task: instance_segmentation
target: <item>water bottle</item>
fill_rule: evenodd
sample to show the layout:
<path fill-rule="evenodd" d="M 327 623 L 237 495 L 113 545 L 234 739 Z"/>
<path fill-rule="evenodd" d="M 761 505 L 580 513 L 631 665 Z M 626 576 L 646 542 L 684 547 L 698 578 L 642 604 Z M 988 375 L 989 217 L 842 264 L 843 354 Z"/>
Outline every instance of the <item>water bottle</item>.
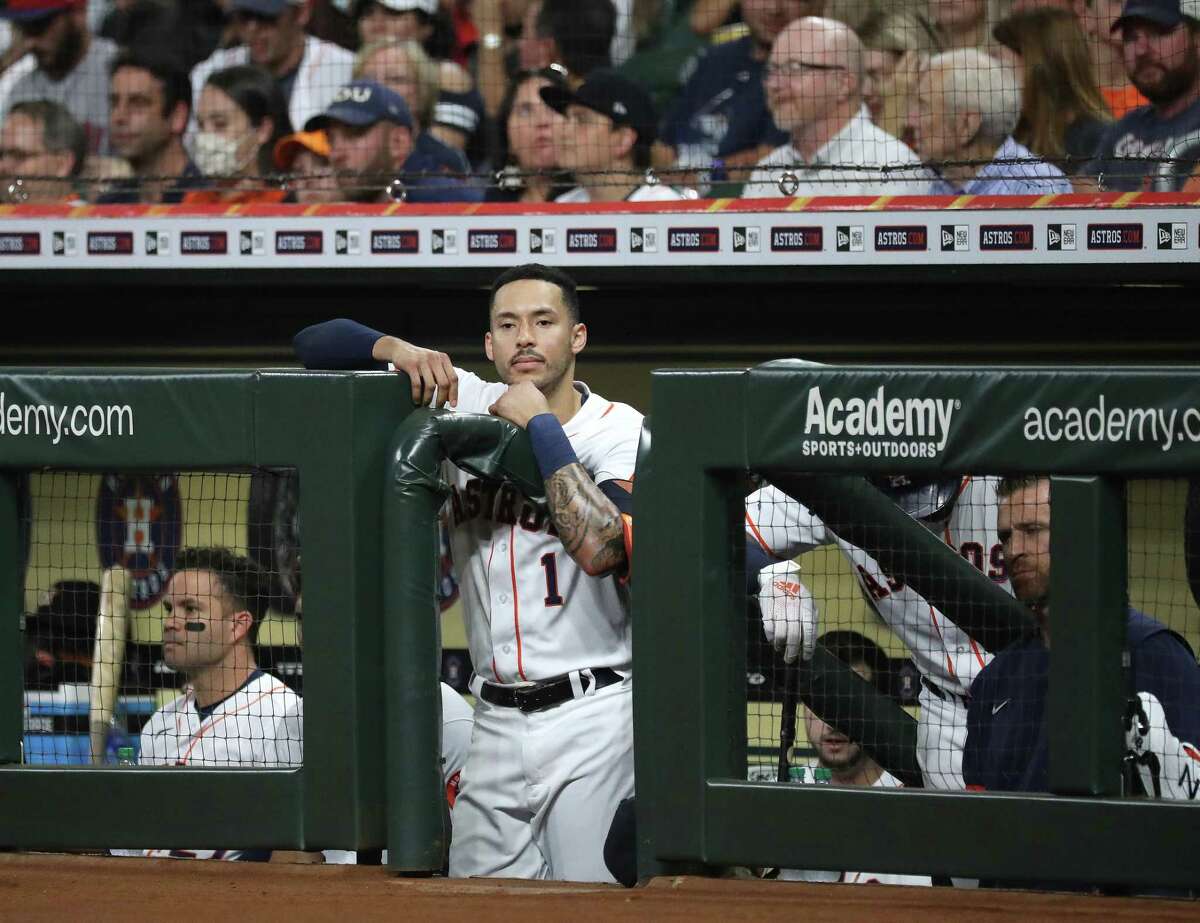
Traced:
<path fill-rule="evenodd" d="M 121 763 L 121 751 L 128 749 L 131 756 L 135 751 L 132 740 L 127 731 L 124 721 L 118 719 L 115 713 L 110 716 L 108 723 L 108 730 L 106 738 L 105 757 L 106 764 L 116 765 Z"/>

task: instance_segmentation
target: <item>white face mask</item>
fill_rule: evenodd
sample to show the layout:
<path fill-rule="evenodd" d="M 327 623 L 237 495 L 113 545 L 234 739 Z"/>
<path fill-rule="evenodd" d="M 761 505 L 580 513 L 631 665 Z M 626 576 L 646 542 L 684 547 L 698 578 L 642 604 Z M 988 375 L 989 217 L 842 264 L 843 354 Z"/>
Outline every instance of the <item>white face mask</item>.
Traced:
<path fill-rule="evenodd" d="M 240 156 L 241 139 L 213 132 L 199 132 L 196 137 L 193 147 L 193 159 L 200 172 L 206 176 L 214 177 L 231 176 L 237 174 L 250 160 L 253 155 L 253 146 L 246 156 Z"/>

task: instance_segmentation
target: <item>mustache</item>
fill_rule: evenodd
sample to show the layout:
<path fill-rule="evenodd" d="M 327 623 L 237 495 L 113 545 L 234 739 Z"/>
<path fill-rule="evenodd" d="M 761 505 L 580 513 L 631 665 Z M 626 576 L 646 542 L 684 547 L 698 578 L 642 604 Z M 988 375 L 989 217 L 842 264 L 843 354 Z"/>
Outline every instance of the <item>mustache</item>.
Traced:
<path fill-rule="evenodd" d="M 527 350 L 516 354 L 510 361 L 510 365 L 515 363 L 524 359 L 535 359 L 539 361 L 545 362 L 545 358 L 535 351 Z"/>

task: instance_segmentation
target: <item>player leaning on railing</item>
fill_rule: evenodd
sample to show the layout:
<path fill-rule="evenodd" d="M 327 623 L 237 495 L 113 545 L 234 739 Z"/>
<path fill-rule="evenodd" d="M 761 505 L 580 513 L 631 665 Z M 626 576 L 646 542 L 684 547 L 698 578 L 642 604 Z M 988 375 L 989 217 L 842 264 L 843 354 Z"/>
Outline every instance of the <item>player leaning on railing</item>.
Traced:
<path fill-rule="evenodd" d="M 495 414 L 527 430 L 544 480 L 549 516 L 510 487 L 484 483 L 447 462 L 442 473 L 451 487 L 451 544 L 462 595 L 468 642 L 475 671 L 470 687 L 478 699 L 475 730 L 454 809 L 450 875 L 612 881 L 603 859 L 603 842 L 619 802 L 633 793 L 632 661 L 628 587 L 630 490 L 643 416 L 631 407 L 603 399 L 574 378 L 575 358 L 588 342 L 573 281 L 558 269 L 532 264 L 507 270 L 494 282 L 484 347 L 502 382 L 492 384 L 453 366 L 449 357 L 341 319 L 306 329 L 296 337 L 296 350 L 308 368 L 369 368 L 386 362 L 409 375 L 415 404 L 447 403 L 458 413 Z"/>

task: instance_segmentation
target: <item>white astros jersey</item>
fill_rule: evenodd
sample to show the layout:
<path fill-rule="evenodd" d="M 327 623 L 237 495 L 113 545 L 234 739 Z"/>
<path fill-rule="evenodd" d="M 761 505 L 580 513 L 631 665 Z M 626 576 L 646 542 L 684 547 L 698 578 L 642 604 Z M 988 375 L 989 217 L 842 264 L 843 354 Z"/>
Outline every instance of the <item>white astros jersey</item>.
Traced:
<path fill-rule="evenodd" d="M 222 702 L 209 715 L 200 715 L 190 690 L 155 712 L 143 728 L 140 738 L 139 765 L 168 766 L 254 767 L 258 768 L 300 766 L 303 761 L 302 721 L 303 700 L 277 678 L 259 671 L 247 684 Z M 234 849 L 153 849 L 113 850 L 114 855 L 237 860 L 251 857 L 265 859 L 270 853 L 261 850 L 249 851 Z"/>
<path fill-rule="evenodd" d="M 260 672 L 244 686 L 222 702 L 207 716 L 200 715 L 190 690 L 156 712 L 142 729 L 139 765 L 180 765 L 224 767 L 273 767 L 300 766 L 303 760 L 302 719 L 303 705 L 300 697 L 275 676 Z"/>
<path fill-rule="evenodd" d="M 993 652 L 987 652 L 912 589 L 885 574 L 876 560 L 867 552 L 833 534 L 814 513 L 773 487 L 768 485 L 747 498 L 748 533 L 774 557 L 789 558 L 821 545 L 835 542 L 852 565 L 861 586 L 875 610 L 907 647 L 921 673 L 946 691 L 965 697 L 975 676 L 991 660 Z M 943 540 L 1007 592 L 1011 591 L 996 529 L 998 477 L 967 477 L 943 533 Z"/>
<path fill-rule="evenodd" d="M 453 488 L 448 508 L 452 552 L 462 597 L 467 639 L 476 673 L 492 683 L 513 684 L 542 680 L 580 669 L 602 667 L 628 672 L 632 666 L 628 588 L 615 576 L 598 579 L 587 576 L 565 551 L 548 515 L 509 486 L 498 488 L 446 463 L 444 475 Z M 579 411 L 563 428 L 583 468 L 595 482 L 632 482 L 643 416 L 626 404 L 607 401 L 578 382 L 574 385 L 584 399 Z M 460 368 L 457 412 L 483 414 L 509 387 L 502 383 L 489 383 Z"/>

